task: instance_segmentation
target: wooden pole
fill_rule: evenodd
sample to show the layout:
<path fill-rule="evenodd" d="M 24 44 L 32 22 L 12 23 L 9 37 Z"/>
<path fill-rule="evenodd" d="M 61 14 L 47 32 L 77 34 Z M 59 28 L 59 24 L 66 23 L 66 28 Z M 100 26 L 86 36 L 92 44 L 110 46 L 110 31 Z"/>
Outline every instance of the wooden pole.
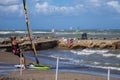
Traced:
<path fill-rule="evenodd" d="M 36 60 L 36 63 L 39 64 L 39 61 L 37 57 L 37 53 L 36 50 L 35 45 L 32 39 L 32 35 L 30 30 L 30 26 L 28 16 L 28 11 L 26 3 L 26 0 L 23 0 L 23 4 L 25 13 L 26 22 L 28 33 L 31 43 L 33 51 L 34 51 L 34 55 Z"/>

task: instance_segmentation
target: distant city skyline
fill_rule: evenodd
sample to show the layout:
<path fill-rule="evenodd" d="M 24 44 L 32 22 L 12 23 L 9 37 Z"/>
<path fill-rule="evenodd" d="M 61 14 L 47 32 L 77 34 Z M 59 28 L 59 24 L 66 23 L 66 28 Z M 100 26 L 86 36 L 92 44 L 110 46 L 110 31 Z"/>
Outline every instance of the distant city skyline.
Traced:
<path fill-rule="evenodd" d="M 46 30 L 49 29 L 62 30 L 66 29 L 70 30 L 72 29 L 74 30 L 79 28 L 80 29 L 120 29 L 120 0 L 26 0 L 27 5 L 28 9 L 29 16 L 30 26 L 32 30 L 38 29 L 42 29 Z M 25 16 L 24 13 L 22 0 L 0 0 L 0 30 L 26 30 Z"/>

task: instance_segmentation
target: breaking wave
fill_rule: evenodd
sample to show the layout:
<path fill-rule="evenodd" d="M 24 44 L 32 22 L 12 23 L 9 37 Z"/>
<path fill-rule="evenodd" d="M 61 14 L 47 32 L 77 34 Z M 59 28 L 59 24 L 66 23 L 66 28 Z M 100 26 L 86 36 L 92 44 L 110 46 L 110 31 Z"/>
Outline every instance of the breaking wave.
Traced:
<path fill-rule="evenodd" d="M 103 54 L 108 52 L 110 50 L 96 50 L 88 49 L 84 49 L 80 51 L 72 50 L 70 51 L 73 53 L 79 55 L 86 55 L 99 54 Z"/>

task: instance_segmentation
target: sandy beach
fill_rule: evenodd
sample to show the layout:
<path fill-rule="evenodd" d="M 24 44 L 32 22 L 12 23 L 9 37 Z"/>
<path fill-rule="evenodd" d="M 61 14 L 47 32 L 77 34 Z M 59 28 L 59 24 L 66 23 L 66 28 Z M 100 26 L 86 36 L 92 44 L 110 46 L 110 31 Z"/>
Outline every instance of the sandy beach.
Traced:
<path fill-rule="evenodd" d="M 22 75 L 20 75 L 20 71 L 19 70 L 12 72 L 8 75 L 0 75 L 0 80 L 55 80 L 55 71 L 49 70 L 32 70 L 28 69 L 23 71 Z M 69 72 L 63 72 L 59 71 L 58 74 L 59 72 L 58 76 L 58 80 L 107 80 L 107 77 L 103 76 L 92 75 L 88 74 L 79 73 Z M 0 52 L 0 62 L 11 63 L 15 63 L 15 64 L 19 63 L 19 61 L 18 57 L 12 54 L 5 52 Z M 26 63 L 30 63 L 33 62 L 31 63 L 35 62 L 28 59 L 26 59 Z M 110 80 L 119 80 L 119 78 L 110 78 Z"/>

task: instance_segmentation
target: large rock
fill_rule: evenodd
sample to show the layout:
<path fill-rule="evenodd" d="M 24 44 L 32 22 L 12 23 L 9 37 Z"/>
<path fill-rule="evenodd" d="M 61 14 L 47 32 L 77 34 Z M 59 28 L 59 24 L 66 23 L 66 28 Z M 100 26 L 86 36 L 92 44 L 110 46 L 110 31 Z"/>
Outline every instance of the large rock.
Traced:
<path fill-rule="evenodd" d="M 120 49 L 120 41 L 116 42 L 115 42 L 112 44 L 114 49 Z"/>

